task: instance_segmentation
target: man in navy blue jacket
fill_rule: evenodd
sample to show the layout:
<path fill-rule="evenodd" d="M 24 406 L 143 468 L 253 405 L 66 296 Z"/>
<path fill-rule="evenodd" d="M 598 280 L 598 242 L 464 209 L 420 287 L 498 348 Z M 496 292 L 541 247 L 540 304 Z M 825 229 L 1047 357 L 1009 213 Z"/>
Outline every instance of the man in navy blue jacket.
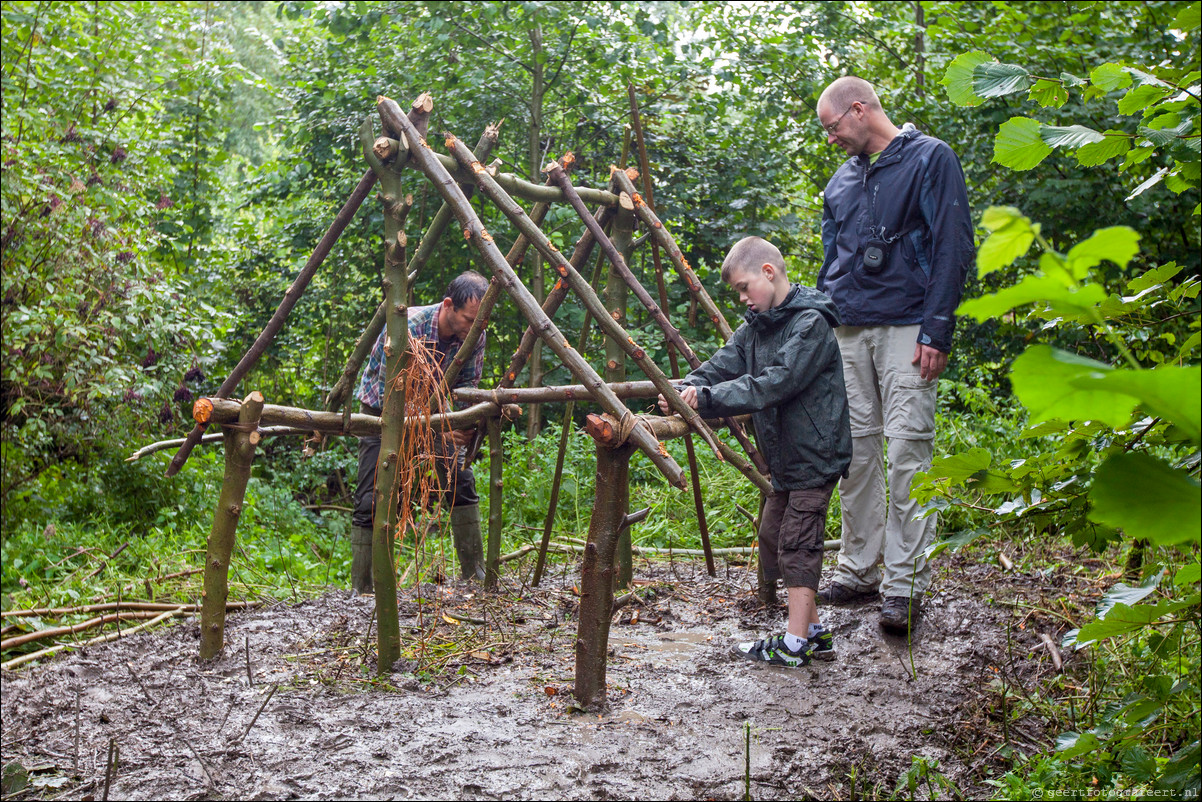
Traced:
<path fill-rule="evenodd" d="M 841 147 L 850 157 L 833 175 L 825 190 L 822 230 L 825 257 L 816 286 L 833 300 L 843 323 L 837 330 L 849 400 L 854 449 L 849 476 L 839 483 L 844 539 L 833 581 L 818 594 L 821 603 L 840 604 L 880 595 L 884 598 L 880 620 L 887 629 L 908 634 L 918 615 L 931 572 L 923 553 L 935 537 L 935 515 L 917 521 L 918 506 L 908 492 L 915 473 L 929 469 L 933 448 L 937 380 L 947 365 L 955 323 L 954 312 L 975 254 L 966 186 L 958 159 L 946 143 L 918 132 L 910 123 L 898 129 L 886 115 L 872 86 L 860 78 L 842 77 L 825 88 L 816 111 L 829 143 Z M 888 499 L 884 453 L 888 450 Z"/>

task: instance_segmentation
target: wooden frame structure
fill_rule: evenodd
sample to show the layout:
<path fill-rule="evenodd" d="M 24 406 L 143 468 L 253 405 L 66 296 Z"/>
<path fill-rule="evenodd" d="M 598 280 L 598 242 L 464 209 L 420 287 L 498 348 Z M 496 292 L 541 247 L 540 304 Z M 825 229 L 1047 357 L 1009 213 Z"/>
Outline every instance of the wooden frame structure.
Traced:
<path fill-rule="evenodd" d="M 400 656 L 394 557 L 395 503 L 400 491 L 394 467 L 407 431 L 419 422 L 405 419 L 404 392 L 390 392 L 380 417 L 351 413 L 349 401 L 353 382 L 381 330 L 386 330 L 386 379 L 394 387 L 407 349 L 408 292 L 453 220 L 493 274 L 476 320 L 448 371 L 444 386 L 450 386 L 477 343 L 493 307 L 505 293 L 529 324 L 500 382 L 495 389 L 453 390 L 452 399 L 472 404 L 464 410 L 432 416 L 438 425 L 458 429 L 485 430 L 491 451 L 486 586 L 494 587 L 499 575 L 502 491 L 500 422 L 517 416 L 519 402 L 586 401 L 600 406 L 604 415 L 590 415 L 587 430 L 597 443 L 597 492 L 583 560 L 575 690 L 580 705 L 592 709 L 605 703 L 605 660 L 616 570 L 619 586 L 630 580 L 629 547 L 614 569 L 621 542 L 648 512 L 629 514 L 628 465 L 633 452 L 640 450 L 675 487 L 685 488 L 685 473 L 661 443 L 667 437 L 685 437 L 708 570 L 714 572 L 691 437 L 698 435 L 720 460 L 731 463 L 764 493 L 772 491 L 765 464 L 737 420 L 705 421 L 683 401 L 671 381 L 628 332 L 581 272 L 596 249 L 614 277 L 642 303 L 667 340 L 673 376 L 678 378 L 677 352 L 692 368 L 701 363 L 667 315 L 662 252 L 724 339 L 732 332 L 652 207 L 645 149 L 632 88 L 631 103 L 645 197 L 633 185 L 641 172 L 613 167 L 607 190 L 576 188 L 569 177 L 572 155 L 546 166 L 547 182 L 540 186 L 483 165 L 498 138 L 497 126 L 488 127 L 473 151 L 451 133 L 444 136 L 448 155 L 436 153 L 427 142 L 427 124 L 434 101 L 423 92 L 405 113 L 392 99 L 378 97 L 377 110 L 385 134 L 374 138 L 370 119 L 359 130 L 369 167 L 259 337 L 212 398 L 199 398 L 194 407 L 195 426 L 169 464 L 168 477 L 178 471 L 211 423 L 222 427 L 227 467 L 206 554 L 201 657 L 212 658 L 222 651 L 229 559 L 254 452 L 264 429 L 350 436 L 380 434 L 382 441 L 376 495 L 378 513 L 373 534 L 373 564 L 378 634 L 378 671 L 387 672 Z M 239 402 L 228 397 L 264 352 L 336 240 L 378 181 L 385 222 L 385 298 L 363 333 L 320 412 L 270 405 L 255 391 Z M 586 307 L 585 329 L 592 320 L 605 333 L 611 369 L 621 356 L 634 361 L 650 381 L 624 382 L 603 379 L 578 349 L 573 348 L 554 321 L 555 313 L 571 291 Z M 412 200 L 400 190 L 405 168 L 422 173 L 444 200 L 410 259 L 403 227 Z M 580 384 L 562 387 L 516 388 L 516 380 L 538 340 L 560 359 Z M 551 203 L 568 203 L 585 226 L 569 258 L 559 251 L 539 227 Z M 468 201 L 474 190 L 490 201 L 520 233 L 509 253 L 503 255 Z M 531 246 L 560 277 L 540 304 L 514 271 Z M 654 300 L 628 266 L 636 225 L 646 230 L 653 252 L 659 301 Z M 678 416 L 667 418 L 634 415 L 623 403 L 623 398 L 650 398 L 662 393 Z M 541 578 L 560 483 L 558 469 L 533 582 Z M 714 435 L 716 426 L 729 427 L 742 447 L 743 454 Z M 514 198 L 535 203 L 528 213 Z"/>

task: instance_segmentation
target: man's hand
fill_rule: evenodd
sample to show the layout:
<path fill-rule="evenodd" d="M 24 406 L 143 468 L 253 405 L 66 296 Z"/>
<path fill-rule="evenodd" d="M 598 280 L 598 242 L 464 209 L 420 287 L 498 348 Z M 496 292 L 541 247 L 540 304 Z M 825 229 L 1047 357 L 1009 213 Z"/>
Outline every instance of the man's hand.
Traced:
<path fill-rule="evenodd" d="M 919 366 L 921 377 L 925 380 L 936 380 L 946 368 L 949 355 L 934 348 L 921 344 L 916 344 L 912 364 Z"/>
<path fill-rule="evenodd" d="M 452 443 L 456 447 L 462 447 L 470 445 L 473 439 L 475 429 L 459 429 L 444 434 L 444 438 Z"/>
<path fill-rule="evenodd" d="M 680 388 L 680 394 L 683 401 L 696 411 L 699 405 L 697 394 L 697 388 L 691 385 Z M 673 410 L 665 397 L 662 394 L 658 396 L 658 405 L 664 415 L 672 414 Z"/>

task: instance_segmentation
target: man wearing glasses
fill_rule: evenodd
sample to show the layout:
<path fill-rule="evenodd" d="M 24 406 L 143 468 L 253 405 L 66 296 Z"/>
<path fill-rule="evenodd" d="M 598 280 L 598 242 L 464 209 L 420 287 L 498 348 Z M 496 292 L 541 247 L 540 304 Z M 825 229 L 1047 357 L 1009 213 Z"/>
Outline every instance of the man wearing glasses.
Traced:
<path fill-rule="evenodd" d="M 849 475 L 839 483 L 843 543 L 832 582 L 818 594 L 819 603 L 844 604 L 882 595 L 881 626 L 906 635 L 917 621 L 931 572 L 923 553 L 935 537 L 936 515 L 915 521 L 918 507 L 908 492 L 915 473 L 928 469 L 932 460 L 937 381 L 946 366 L 954 329 L 954 313 L 975 254 L 966 187 L 960 163 L 948 144 L 918 132 L 909 122 L 899 129 L 887 117 L 871 84 L 856 77 L 842 77 L 830 84 L 820 96 L 816 113 L 830 144 L 840 146 L 850 158 L 833 175 L 825 190 L 821 233 L 825 255 L 816 286 L 836 304 L 843 323 L 835 332 L 840 347 L 850 407 L 853 453 Z"/>

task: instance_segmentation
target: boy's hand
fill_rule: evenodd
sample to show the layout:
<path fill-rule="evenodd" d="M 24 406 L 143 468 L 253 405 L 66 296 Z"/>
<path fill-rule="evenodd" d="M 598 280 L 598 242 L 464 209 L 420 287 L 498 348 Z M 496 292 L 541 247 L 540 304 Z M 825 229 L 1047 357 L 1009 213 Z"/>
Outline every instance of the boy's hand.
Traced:
<path fill-rule="evenodd" d="M 683 401 L 696 411 L 699 405 L 697 395 L 697 388 L 691 385 L 680 388 L 680 394 Z M 674 413 L 666 398 L 662 394 L 658 396 L 658 406 L 665 415 Z"/>
<path fill-rule="evenodd" d="M 475 429 L 462 429 L 460 430 L 453 430 L 444 434 L 444 438 L 447 442 L 449 448 L 456 448 L 470 445 L 473 439 Z"/>

